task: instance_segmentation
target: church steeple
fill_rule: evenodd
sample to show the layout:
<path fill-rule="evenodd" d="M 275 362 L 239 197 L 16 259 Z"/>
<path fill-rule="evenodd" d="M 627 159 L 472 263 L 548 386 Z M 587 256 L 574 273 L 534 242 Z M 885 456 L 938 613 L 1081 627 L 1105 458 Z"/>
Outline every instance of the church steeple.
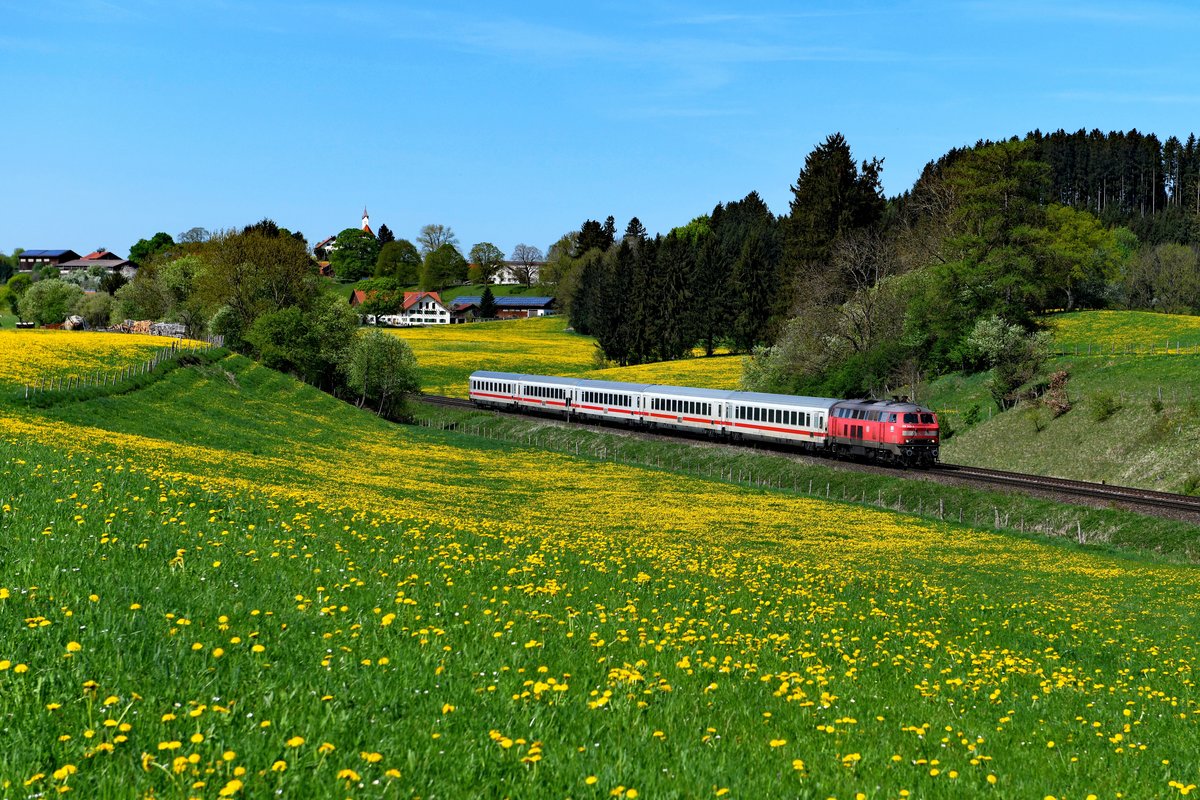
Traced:
<path fill-rule="evenodd" d="M 366 207 L 364 206 L 363 214 L 362 219 L 362 230 L 373 235 L 374 234 L 369 224 L 369 215 Z"/>

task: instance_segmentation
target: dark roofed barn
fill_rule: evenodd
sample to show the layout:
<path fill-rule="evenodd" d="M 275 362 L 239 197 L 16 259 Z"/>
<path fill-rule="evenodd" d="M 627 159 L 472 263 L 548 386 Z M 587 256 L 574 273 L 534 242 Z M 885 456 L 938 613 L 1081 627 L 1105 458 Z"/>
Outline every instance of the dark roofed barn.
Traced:
<path fill-rule="evenodd" d="M 18 271 L 28 272 L 48 266 L 58 267 L 64 263 L 80 258 L 79 254 L 69 249 L 38 249 L 22 251 L 18 259 Z"/>
<path fill-rule="evenodd" d="M 534 297 L 506 296 L 495 298 L 496 312 L 497 318 L 502 319 L 523 318 L 548 315 L 555 313 L 555 297 Z M 481 296 L 460 296 L 453 301 L 451 311 L 456 312 L 460 310 L 465 311 L 473 306 L 477 310 L 481 303 Z"/>

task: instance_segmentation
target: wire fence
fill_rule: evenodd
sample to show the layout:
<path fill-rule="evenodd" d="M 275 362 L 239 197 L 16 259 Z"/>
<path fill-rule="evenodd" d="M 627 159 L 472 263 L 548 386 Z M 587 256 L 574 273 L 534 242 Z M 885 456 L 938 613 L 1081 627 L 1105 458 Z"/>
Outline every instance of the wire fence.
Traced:
<path fill-rule="evenodd" d="M 1055 344 L 1051 352 L 1055 356 L 1089 356 L 1142 355 L 1146 356 L 1161 355 L 1200 355 L 1200 343 L 1193 343 L 1180 340 L 1165 339 L 1160 342 L 1139 341 L 1111 342 L 1080 342 Z"/>
<path fill-rule="evenodd" d="M 179 359 L 183 356 L 223 346 L 223 337 L 218 336 L 197 340 L 174 341 L 169 345 L 157 350 L 144 361 L 109 370 L 99 370 L 85 375 L 58 375 L 46 376 L 35 382 L 24 384 L 23 399 L 30 400 L 46 394 L 91 389 L 118 387 L 138 377 L 153 372 L 159 365 Z"/>

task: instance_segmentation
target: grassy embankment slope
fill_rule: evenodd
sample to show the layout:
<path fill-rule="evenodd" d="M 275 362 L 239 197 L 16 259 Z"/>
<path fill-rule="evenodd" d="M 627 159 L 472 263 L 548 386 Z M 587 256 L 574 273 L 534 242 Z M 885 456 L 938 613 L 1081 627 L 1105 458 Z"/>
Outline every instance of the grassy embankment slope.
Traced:
<path fill-rule="evenodd" d="M 845 505 L 385 423 L 275 373 L 233 356 L 218 364 L 177 370 L 141 392 L 46 409 L 0 408 L 0 548 L 0 698 L 0 786 L 8 794 L 72 788 L 85 797 L 168 796 L 625 796 L 895 796 L 950 797 L 987 792 L 996 797 L 1166 796 L 1200 781 L 1193 751 L 1199 720 L 1197 570 L 1028 541 Z"/>
<path fill-rule="evenodd" d="M 951 411 L 948 418 L 957 431 L 941 450 L 945 461 L 1176 491 L 1194 491 L 1200 476 L 1196 455 L 1200 450 L 1200 317 L 1173 316 L 1135 312 L 1081 312 L 1048 318 L 1060 355 L 1053 360 L 1047 369 L 1069 371 L 1068 394 L 1075 407 L 1056 420 L 1043 408 L 1026 404 L 999 415 L 984 386 L 986 375 L 946 377 L 932 384 L 929 402 L 935 408 Z M 982 410 L 982 421 L 966 428 L 963 414 L 975 404 Z"/>

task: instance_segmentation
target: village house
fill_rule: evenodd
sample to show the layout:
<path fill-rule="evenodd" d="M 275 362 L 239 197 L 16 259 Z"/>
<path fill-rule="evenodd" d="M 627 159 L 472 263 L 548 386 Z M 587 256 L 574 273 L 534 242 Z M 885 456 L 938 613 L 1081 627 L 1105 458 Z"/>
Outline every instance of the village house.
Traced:
<path fill-rule="evenodd" d="M 450 309 L 437 292 L 405 292 L 401 308 L 398 313 L 379 316 L 380 324 L 399 326 L 411 326 L 441 324 L 450 324 L 452 320 Z"/>

